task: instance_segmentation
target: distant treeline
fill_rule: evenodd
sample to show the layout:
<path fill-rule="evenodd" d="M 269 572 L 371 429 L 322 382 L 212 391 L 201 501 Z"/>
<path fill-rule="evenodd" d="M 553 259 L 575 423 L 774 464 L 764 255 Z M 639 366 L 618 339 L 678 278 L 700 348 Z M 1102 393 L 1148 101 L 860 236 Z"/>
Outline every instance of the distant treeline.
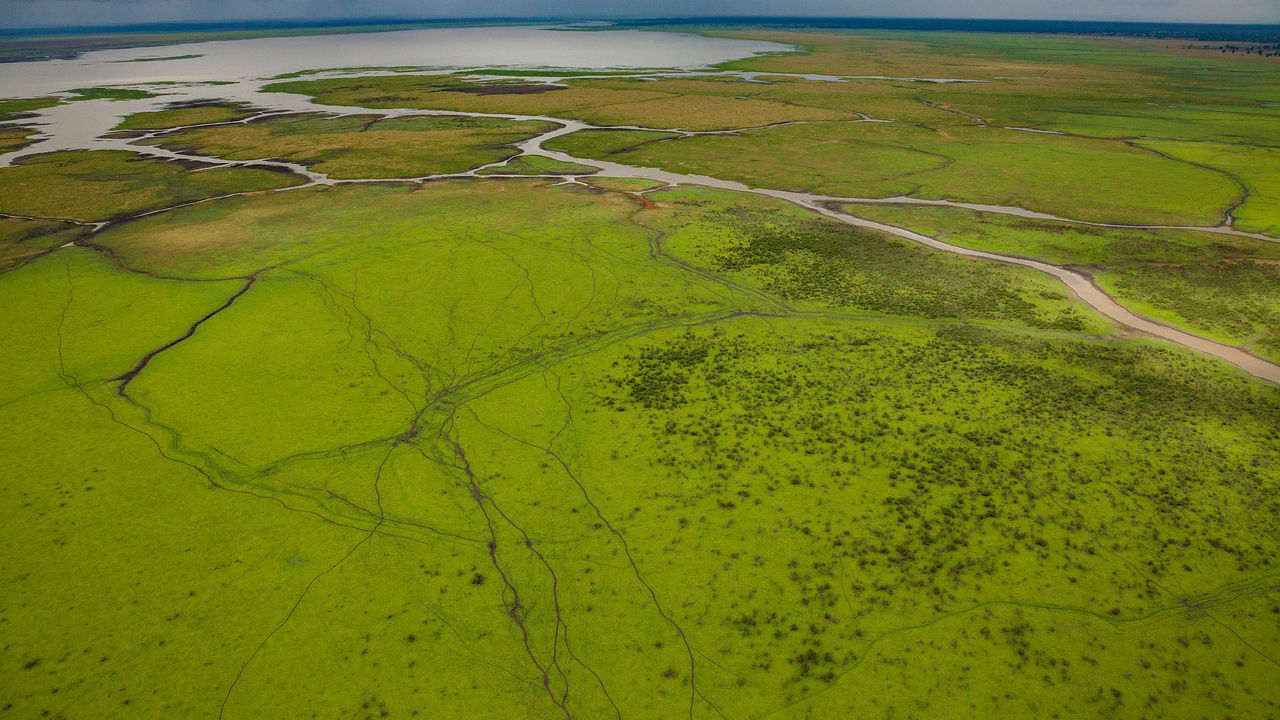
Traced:
<path fill-rule="evenodd" d="M 746 25 L 779 28 L 876 29 L 920 31 L 946 31 L 1020 33 L 1073 34 L 1183 39 L 1207 41 L 1239 41 L 1255 43 L 1280 43 L 1280 25 L 1248 24 L 1169 23 L 1033 20 L 954 19 L 934 18 L 825 18 L 803 17 L 742 17 L 704 17 L 628 20 L 616 21 L 619 25 L 635 27 L 682 25 Z"/>
<path fill-rule="evenodd" d="M 1232 43 L 1223 43 L 1212 46 L 1187 46 L 1187 49 L 1216 50 L 1224 54 L 1229 53 L 1234 55 L 1238 53 L 1247 55 L 1255 53 L 1264 57 L 1280 57 L 1280 43 L 1263 43 L 1239 45 Z"/>

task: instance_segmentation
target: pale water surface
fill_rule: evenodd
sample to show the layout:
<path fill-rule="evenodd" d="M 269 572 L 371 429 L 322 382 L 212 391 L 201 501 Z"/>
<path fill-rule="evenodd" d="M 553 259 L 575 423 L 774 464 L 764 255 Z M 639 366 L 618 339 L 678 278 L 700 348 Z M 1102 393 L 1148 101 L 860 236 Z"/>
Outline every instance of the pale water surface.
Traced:
<path fill-rule="evenodd" d="M 76 59 L 0 64 L 0 97 L 23 97 L 90 86 L 155 82 L 202 82 L 265 78 L 303 70 L 352 67 L 553 67 L 594 69 L 617 68 L 699 68 L 756 54 L 792 50 L 791 46 L 759 41 L 704 37 L 693 34 L 628 30 L 604 31 L 563 31 L 550 26 L 448 28 L 225 41 L 89 52 Z M 138 62 L 129 60 L 198 54 L 195 58 Z"/>

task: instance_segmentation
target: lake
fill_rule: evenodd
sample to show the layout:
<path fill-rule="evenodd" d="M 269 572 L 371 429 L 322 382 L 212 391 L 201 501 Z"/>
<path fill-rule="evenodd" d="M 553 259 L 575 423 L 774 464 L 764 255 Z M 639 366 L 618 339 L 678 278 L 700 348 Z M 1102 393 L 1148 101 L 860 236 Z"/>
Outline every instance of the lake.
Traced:
<path fill-rule="evenodd" d="M 790 50 L 792 46 L 760 41 L 704 37 L 685 33 L 614 30 L 572 31 L 550 26 L 497 26 L 430 29 L 222 41 L 88 52 L 76 59 L 0 64 L 0 97 L 24 97 L 91 86 L 156 82 L 203 82 L 267 78 L 303 70 L 357 67 L 422 67 L 456 69 L 488 67 L 553 67 L 595 69 L 620 68 L 697 68 L 757 54 Z M 196 57 L 141 62 L 137 60 L 191 55 Z"/>

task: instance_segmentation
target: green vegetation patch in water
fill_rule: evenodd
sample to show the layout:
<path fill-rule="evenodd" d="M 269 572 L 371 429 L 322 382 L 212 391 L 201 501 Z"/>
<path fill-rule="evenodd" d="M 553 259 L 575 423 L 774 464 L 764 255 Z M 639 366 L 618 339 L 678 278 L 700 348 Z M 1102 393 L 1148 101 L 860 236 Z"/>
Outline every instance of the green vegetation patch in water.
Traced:
<path fill-rule="evenodd" d="M 599 171 L 595 167 L 581 164 L 565 162 L 540 156 L 519 156 L 502 165 L 482 169 L 476 174 L 481 175 L 514 174 L 523 175 L 588 175 Z"/>
<path fill-rule="evenodd" d="M 95 87 L 91 88 L 81 88 L 67 91 L 77 96 L 72 100 L 95 100 L 99 99 L 114 100 L 131 100 L 151 98 L 158 96 L 148 91 L 130 88 L 108 87 Z"/>

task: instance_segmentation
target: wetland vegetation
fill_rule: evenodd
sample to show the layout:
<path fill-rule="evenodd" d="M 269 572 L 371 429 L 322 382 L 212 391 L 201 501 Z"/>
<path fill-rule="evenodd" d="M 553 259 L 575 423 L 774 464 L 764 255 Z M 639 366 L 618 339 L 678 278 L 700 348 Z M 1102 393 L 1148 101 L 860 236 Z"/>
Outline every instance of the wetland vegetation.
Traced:
<path fill-rule="evenodd" d="M 389 118 L 374 116 L 354 115 L 337 117 L 311 116 L 273 117 L 254 122 L 181 130 L 146 141 L 163 147 L 234 160 L 278 158 L 299 162 L 334 179 L 408 177 L 461 172 L 480 165 L 499 162 L 517 154 L 511 145 L 551 129 L 547 122 L 521 122 L 487 118 L 425 116 Z"/>
<path fill-rule="evenodd" d="M 115 127 L 120 130 L 157 130 L 235 121 L 244 119 L 252 115 L 252 110 L 243 105 L 230 103 L 209 103 L 181 104 L 161 110 L 140 112 L 129 115 Z"/>
<path fill-rule="evenodd" d="M 23 157 L 9 167 L 0 167 L 0 184 L 5 192 L 0 197 L 0 213 L 91 222 L 126 216 L 232 193 L 280 188 L 300 183 L 302 178 L 268 169 L 209 166 L 195 161 L 187 163 L 170 162 L 122 151 L 67 151 Z"/>
<path fill-rule="evenodd" d="M 1068 265 L 1085 272 L 1112 295 L 1144 315 L 1232 344 L 1243 345 L 1273 360 L 1280 359 L 1280 242 L 1183 230 L 1114 228 L 1005 216 L 953 208 L 862 205 L 850 207 L 855 215 L 918 231 L 953 244 L 999 253 L 1033 258 L 1060 265 Z"/>
<path fill-rule="evenodd" d="M 295 79 L 265 89 L 316 97 L 315 112 L 273 110 L 269 99 L 154 104 L 121 120 L 105 148 L 31 153 L 0 169 L 0 340 L 8 377 L 0 389 L 0 514 L 1 713 L 21 717 L 212 717 L 657 718 L 1276 717 L 1280 708 L 1280 387 L 1190 348 L 1145 336 L 1098 313 L 1057 279 L 1034 269 L 930 248 L 913 237 L 1076 269 L 1136 313 L 1280 361 L 1280 245 L 1275 239 L 1273 62 L 1169 50 L 1153 40 L 890 31 L 704 30 L 798 44 L 802 51 L 731 62 L 718 74 L 591 75 L 508 70 L 483 83 L 445 72 Z M 606 162 L 708 175 L 678 186 Z M 0 103 L 0 113 L 38 113 L 58 98 Z M 749 189 L 806 190 L 843 199 L 766 197 Z M 942 198 L 1008 207 L 979 209 L 905 203 Z M 814 211 L 831 208 L 879 226 L 858 226 Z M 785 73 L 890 77 L 836 82 Z M 951 84 L 901 80 L 938 75 L 984 81 Z M 1021 217 L 1015 206 L 1061 218 Z"/>

